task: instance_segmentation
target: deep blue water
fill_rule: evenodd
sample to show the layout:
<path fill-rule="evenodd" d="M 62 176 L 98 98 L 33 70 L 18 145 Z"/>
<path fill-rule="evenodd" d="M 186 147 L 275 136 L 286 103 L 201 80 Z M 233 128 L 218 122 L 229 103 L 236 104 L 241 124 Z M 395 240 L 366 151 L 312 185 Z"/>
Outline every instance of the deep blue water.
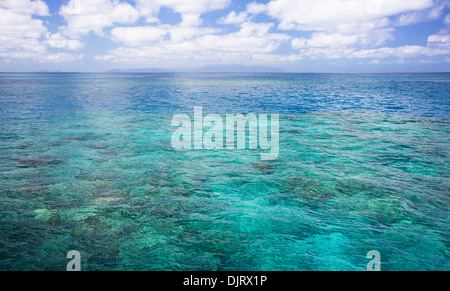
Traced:
<path fill-rule="evenodd" d="M 450 74 L 0 74 L 0 270 L 66 270 L 68 250 L 81 251 L 83 270 L 366 270 L 368 250 L 377 250 L 381 253 L 383 270 L 449 270 L 450 116 Z M 175 151 L 169 143 L 174 129 L 170 123 L 174 114 L 184 112 L 192 115 L 194 106 L 202 106 L 205 114 L 267 113 L 280 115 L 280 155 L 276 161 L 260 161 L 260 150 L 207 150 Z"/>
<path fill-rule="evenodd" d="M 46 111 L 79 111 L 86 112 L 102 110 L 113 111 L 122 111 L 131 110 L 149 113 L 172 113 L 176 111 L 192 111 L 193 106 L 203 106 L 205 111 L 222 113 L 235 112 L 294 114 L 313 112 L 332 112 L 348 110 L 380 112 L 390 114 L 403 114 L 424 117 L 435 117 L 448 119 L 450 115 L 450 95 L 449 91 L 450 74 L 294 74 L 112 74 L 108 75 L 96 74 L 0 74 L 1 96 L 0 105 L 4 117 L 21 117 Z"/>

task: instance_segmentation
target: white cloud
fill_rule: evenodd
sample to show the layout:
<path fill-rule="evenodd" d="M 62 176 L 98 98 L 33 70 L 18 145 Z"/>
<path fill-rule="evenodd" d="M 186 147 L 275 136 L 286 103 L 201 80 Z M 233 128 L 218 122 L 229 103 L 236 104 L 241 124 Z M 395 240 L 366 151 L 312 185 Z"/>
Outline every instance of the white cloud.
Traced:
<path fill-rule="evenodd" d="M 33 1 L 27 0 L 0 0 L 0 7 L 6 9 L 12 13 L 17 14 L 25 15 L 29 15 L 50 16 L 48 7 L 44 1 L 40 0 Z"/>
<path fill-rule="evenodd" d="M 141 17 L 145 17 L 147 22 L 154 23 L 153 25 L 133 27 L 116 27 L 111 30 L 111 38 L 116 41 L 130 47 L 134 47 L 143 46 L 141 50 L 147 52 L 151 50 L 153 54 L 163 52 L 167 55 L 171 54 L 170 48 L 176 50 L 180 47 L 188 47 L 193 43 L 194 39 L 220 32 L 220 29 L 209 27 L 201 27 L 202 22 L 200 17 L 203 13 L 227 7 L 231 2 L 231 0 L 194 0 L 190 1 L 178 0 L 156 0 L 152 1 L 136 0 L 136 9 L 138 9 Z M 159 23 L 157 16 L 161 7 L 166 7 L 181 15 L 182 22 L 176 25 L 163 25 Z M 101 57 L 96 59 L 103 59 Z"/>
<path fill-rule="evenodd" d="M 43 0 L 0 0 L 0 56 L 5 60 L 33 60 L 37 62 L 60 62 L 66 60 L 80 60 L 84 55 L 69 53 L 86 47 L 83 38 L 91 32 L 115 41 L 120 47 L 96 56 L 95 61 L 122 62 L 141 64 L 161 65 L 202 62 L 207 63 L 266 63 L 291 62 L 306 58 L 319 59 L 369 59 L 364 64 L 382 62 L 389 57 L 401 59 L 413 57 L 426 57 L 450 54 L 448 27 L 429 36 L 427 45 L 388 47 L 387 43 L 396 37 L 396 27 L 409 25 L 425 21 L 440 19 L 450 26 L 450 14 L 445 14 L 450 6 L 449 0 L 271 0 L 266 3 L 250 2 L 245 7 L 234 5 L 234 9 L 222 18 L 213 20 L 204 13 L 228 8 L 232 0 L 69 0 L 62 2 L 59 12 L 66 22 L 57 32 L 49 31 L 45 17 L 50 15 L 49 9 Z M 162 6 L 180 15 L 181 22 L 174 25 L 164 24 L 158 19 Z M 238 32 L 228 33 L 229 28 L 220 25 L 234 25 L 238 27 Z M 255 18 L 261 12 L 272 18 Z M 292 50 L 286 53 L 284 43 L 290 45 Z M 256 23 L 255 19 L 266 19 L 267 23 Z M 205 25 L 202 19 L 209 20 Z"/>
<path fill-rule="evenodd" d="M 38 39 L 26 38 L 14 38 L 10 37 L 0 36 L 0 53 L 3 57 L 14 58 L 25 58 L 25 56 L 32 56 L 41 55 L 46 53 L 46 48 Z"/>
<path fill-rule="evenodd" d="M 10 1 L 0 0 L 0 57 L 11 59 L 25 59 L 29 58 L 33 59 L 46 53 L 46 46 L 40 42 L 40 39 L 47 31 L 41 20 L 34 19 L 32 15 L 48 15 L 48 7 L 41 1 L 34 2 L 30 1 Z"/>
<path fill-rule="evenodd" d="M 218 22 L 220 24 L 232 24 L 236 25 L 251 21 L 254 15 L 260 14 L 265 12 L 266 10 L 266 5 L 261 3 L 251 2 L 246 5 L 246 10 L 239 13 L 232 11 L 226 16 L 219 19 Z"/>
<path fill-rule="evenodd" d="M 79 37 L 87 34 L 92 31 L 98 35 L 104 35 L 103 28 L 114 26 L 114 24 L 131 24 L 138 20 L 140 14 L 134 7 L 127 3 L 116 0 L 70 0 L 68 4 L 61 6 L 60 13 L 65 19 L 67 23 L 63 30 L 65 34 L 74 37 Z"/>
<path fill-rule="evenodd" d="M 403 47 L 392 48 L 388 47 L 373 49 L 361 50 L 352 52 L 350 57 L 355 58 L 383 58 L 395 56 L 401 58 L 415 56 L 424 55 L 428 55 L 428 51 L 426 47 L 420 46 L 401 46 Z"/>
<path fill-rule="evenodd" d="M 393 40 L 395 31 L 394 25 L 405 25 L 435 18 L 441 15 L 444 5 L 434 6 L 433 0 L 305 0 L 301 1 L 291 0 L 273 0 L 264 5 L 265 13 L 279 21 L 278 29 L 287 30 L 312 31 L 311 37 L 292 38 L 291 47 L 300 50 L 299 56 L 315 59 L 362 58 L 384 58 L 390 56 L 395 56 L 400 58 L 414 55 L 440 53 L 427 47 L 406 46 L 398 48 L 381 47 L 389 40 Z M 262 12 L 261 4 L 256 4 L 256 12 Z"/>
<path fill-rule="evenodd" d="M 247 5 L 246 9 L 247 13 L 252 14 L 258 14 L 262 13 L 266 11 L 266 6 L 263 4 L 255 2 L 254 2 L 247 4 Z"/>
<path fill-rule="evenodd" d="M 450 34 L 446 34 L 448 35 L 432 35 L 428 37 L 428 45 L 430 46 L 441 47 L 450 49 Z"/>
<path fill-rule="evenodd" d="M 220 30 L 213 28 L 207 28 L 191 26 L 183 26 L 179 25 L 181 26 L 172 26 L 168 28 L 167 29 L 171 39 L 172 43 L 180 43 L 184 41 L 193 39 L 194 38 L 219 32 Z"/>
<path fill-rule="evenodd" d="M 83 55 L 75 55 L 61 52 L 57 53 L 49 53 L 48 48 L 76 50 L 81 48 L 85 45 L 77 40 L 71 40 L 66 38 L 59 33 L 53 34 L 49 33 L 42 20 L 33 17 L 38 16 L 44 17 L 50 15 L 48 7 L 43 1 L 17 0 L 0 0 L 0 57 L 11 61 L 16 60 L 31 60 L 35 62 L 55 62 L 79 60 Z"/>
<path fill-rule="evenodd" d="M 412 45 L 410 46 L 404 46 L 393 48 L 389 48 L 389 47 L 374 49 L 357 51 L 352 54 L 352 57 L 357 58 L 379 58 L 396 57 L 401 59 L 422 56 L 428 56 L 428 57 L 440 55 L 445 55 L 450 52 L 448 49 L 444 49 L 427 46 L 422 46 Z"/>
<path fill-rule="evenodd" d="M 113 39 L 130 46 L 146 45 L 154 43 L 160 41 L 167 32 L 167 30 L 160 27 L 147 26 L 145 27 L 122 27 L 114 28 L 111 32 Z"/>
<path fill-rule="evenodd" d="M 392 48 L 393 47 L 386 47 L 370 49 L 364 49 L 358 50 L 354 48 L 317 48 L 305 49 L 300 52 L 300 56 L 307 57 L 314 59 L 382 59 L 392 57 L 402 59 L 423 56 L 428 56 L 428 57 L 440 55 L 446 55 L 450 53 L 450 49 L 446 48 L 441 48 L 429 46 L 419 46 L 413 45 L 411 46 L 404 46 Z"/>
<path fill-rule="evenodd" d="M 447 4 L 445 3 L 441 3 L 441 4 L 433 6 L 432 8 L 419 11 L 415 11 L 407 13 L 402 14 L 394 23 L 395 25 L 402 26 L 407 26 L 409 25 L 427 21 L 431 21 L 436 20 L 440 18 L 444 12 Z"/>
<path fill-rule="evenodd" d="M 155 23 L 159 22 L 159 20 L 157 16 L 160 10 L 160 4 L 156 1 L 136 0 L 135 0 L 136 4 L 135 9 L 139 12 L 141 16 L 145 16 L 146 18 L 146 22 L 151 23 Z"/>
<path fill-rule="evenodd" d="M 291 45 L 295 49 L 318 48 L 347 48 L 352 47 L 354 48 L 359 47 L 363 48 L 370 47 L 376 47 L 382 44 L 388 40 L 393 38 L 393 28 L 383 28 L 379 29 L 374 29 L 368 32 L 364 32 L 364 30 L 358 33 L 349 34 L 317 32 L 313 33 L 310 38 L 293 38 Z"/>
<path fill-rule="evenodd" d="M 55 48 L 65 49 L 72 50 L 78 50 L 84 47 L 85 45 L 84 43 L 78 40 L 72 39 L 68 39 L 65 37 L 60 33 L 57 33 L 53 34 L 48 34 L 46 42 L 50 47 Z"/>
<path fill-rule="evenodd" d="M 176 13 L 182 14 L 182 26 L 197 26 L 201 24 L 200 16 L 204 13 L 225 8 L 231 4 L 231 0 L 192 0 L 188 1 L 184 0 L 135 0 L 137 9 L 139 10 L 141 15 L 146 17 L 147 22 L 151 23 L 158 22 L 157 16 L 161 7 L 166 7 L 172 9 Z"/>
<path fill-rule="evenodd" d="M 337 34 L 328 34 L 321 32 L 312 34 L 311 39 L 295 39 L 292 44 L 293 48 L 314 47 L 346 47 L 354 44 L 358 41 L 358 36 L 354 35 L 346 35 L 335 33 Z"/>
<path fill-rule="evenodd" d="M 444 20 L 445 25 L 446 24 L 450 24 L 450 13 L 448 14 L 447 14 Z"/>
<path fill-rule="evenodd" d="M 292 48 L 297 49 L 301 49 L 306 48 L 308 43 L 308 39 L 304 38 L 295 38 L 291 40 L 291 44 Z"/>
<path fill-rule="evenodd" d="M 209 11 L 212 11 L 225 8 L 231 4 L 231 0 L 192 0 L 188 1 L 184 0 L 157 0 L 155 1 L 161 5 L 159 6 L 165 6 L 171 8 L 176 12 L 182 14 L 194 14 L 199 15 Z"/>
<path fill-rule="evenodd" d="M 412 24 L 417 23 L 421 21 L 420 17 L 417 12 L 411 12 L 413 13 L 405 14 L 401 15 L 398 21 L 398 25 L 403 26 L 407 26 Z"/>
<path fill-rule="evenodd" d="M 118 24 L 123 24 L 128 25 L 133 24 L 143 16 L 148 23 L 159 23 L 158 17 L 161 7 L 166 7 L 171 9 L 176 13 L 181 14 L 182 21 L 176 28 L 172 27 L 171 33 L 175 39 L 185 39 L 198 34 L 191 29 L 186 29 L 182 31 L 181 27 L 197 27 L 201 25 L 200 14 L 210 11 L 227 7 L 231 2 L 231 0 L 193 0 L 189 1 L 181 0 L 135 0 L 135 7 L 124 1 L 116 0 L 70 0 L 67 5 L 62 5 L 60 13 L 68 23 L 63 29 L 64 34 L 75 38 L 84 36 L 91 32 L 101 36 L 105 36 L 105 28 L 113 27 L 112 34 L 113 38 L 124 43 L 132 43 L 137 44 L 151 40 L 156 41 L 161 30 L 148 27 L 124 28 L 114 27 Z M 150 34 L 139 36 L 138 32 L 147 32 Z M 131 35 L 124 34 L 127 30 Z M 186 32 L 185 36 L 179 35 Z"/>
<path fill-rule="evenodd" d="M 300 51 L 299 55 L 303 57 L 308 57 L 314 59 L 368 59 L 374 59 L 378 62 L 382 59 L 393 57 L 401 60 L 409 58 L 420 57 L 444 56 L 450 54 L 450 34 L 444 34 L 430 35 L 426 46 L 410 45 L 395 47 L 385 47 L 369 46 L 369 48 L 357 48 L 361 43 L 361 39 L 356 39 L 341 35 L 328 35 L 321 33 L 314 33 L 310 39 L 302 38 L 297 38 L 292 41 L 292 47 L 299 49 Z"/>
<path fill-rule="evenodd" d="M 96 56 L 95 55 L 94 60 L 99 61 L 110 61 L 116 58 L 116 56 L 114 55 L 98 55 L 100 56 Z"/>
<path fill-rule="evenodd" d="M 421 59 L 419 62 L 419 63 L 424 64 L 433 64 L 437 63 L 436 61 L 427 59 Z"/>
<path fill-rule="evenodd" d="M 238 14 L 234 11 L 231 12 L 226 16 L 218 20 L 218 23 L 221 24 L 240 24 L 247 21 L 248 20 L 248 16 L 247 13 L 243 12 L 241 12 Z"/>
<path fill-rule="evenodd" d="M 279 28 L 308 31 L 313 31 L 310 37 L 293 38 L 291 44 L 292 48 L 300 50 L 299 56 L 315 59 L 364 58 L 373 58 L 380 59 L 390 57 L 405 58 L 423 55 L 429 56 L 446 54 L 446 38 L 431 36 L 427 46 L 402 46 L 394 48 L 383 46 L 387 41 L 395 39 L 395 26 L 406 25 L 440 18 L 447 4 L 443 2 L 437 5 L 431 0 L 306 0 L 302 1 L 288 0 L 273 0 L 265 5 L 266 13 L 280 21 Z"/>
<path fill-rule="evenodd" d="M 240 31 L 239 32 L 223 35 L 210 35 L 199 38 L 196 42 L 201 48 L 208 50 L 233 51 L 248 52 L 271 52 L 277 49 L 282 42 L 290 39 L 290 37 L 286 35 L 273 33 L 269 33 L 269 31 L 273 26 L 273 24 L 259 23 L 244 23 Z"/>
<path fill-rule="evenodd" d="M 161 1 L 157 0 L 148 3 L 154 3 L 146 11 L 155 16 L 160 7 L 166 6 L 181 14 L 183 21 L 177 25 L 162 25 L 157 22 L 154 26 L 140 27 L 114 28 L 111 33 L 114 40 L 121 42 L 125 46 L 96 57 L 97 60 L 130 62 L 135 63 L 144 62 L 171 61 L 175 63 L 188 59 L 192 61 L 213 61 L 222 62 L 238 61 L 242 62 L 261 61 L 263 56 L 266 60 L 291 61 L 307 58 L 318 59 L 353 59 L 374 58 L 378 61 L 388 57 L 405 58 L 417 56 L 443 55 L 447 51 L 443 44 L 443 40 L 431 36 L 428 46 L 402 46 L 395 48 L 383 46 L 388 40 L 394 39 L 395 25 L 407 24 L 442 15 L 442 8 L 433 7 L 433 0 L 305 0 L 301 1 L 287 0 L 273 0 L 266 4 L 253 2 L 246 5 L 246 10 L 240 12 L 232 11 L 217 21 L 220 24 L 233 24 L 241 27 L 238 32 L 223 34 L 219 29 L 201 27 L 200 15 L 205 12 L 226 7 L 230 1 L 217 1 L 213 6 L 211 1 L 203 0 L 196 1 L 192 6 L 178 0 Z M 312 30 L 311 37 L 294 37 L 287 34 L 270 32 L 275 28 L 275 23 L 253 23 L 251 20 L 255 14 L 264 13 L 280 20 L 279 29 Z M 299 50 L 299 53 L 281 56 L 275 53 L 282 43 L 290 41 L 292 48 Z M 138 7 L 143 7 L 144 0 L 137 0 Z"/>
<path fill-rule="evenodd" d="M 352 24 L 363 23 L 410 11 L 421 10 L 429 8 L 433 6 L 433 0 L 305 0 L 301 1 L 293 0 L 273 0 L 266 5 L 266 13 L 280 21 L 280 29 L 292 29 L 317 31 L 332 30 L 337 24 Z"/>
<path fill-rule="evenodd" d="M 123 47 L 112 51 L 105 55 L 96 57 L 97 60 L 114 61 L 132 63 L 150 62 L 153 64 L 161 62 L 165 65 L 172 63 L 176 65 L 190 61 L 195 62 L 249 62 L 257 56 L 266 55 L 272 53 L 284 42 L 290 39 L 289 35 L 273 33 L 270 32 L 274 25 L 272 24 L 256 23 L 244 23 L 238 32 L 221 35 L 219 34 L 214 34 L 214 31 L 193 37 L 189 39 L 176 39 L 162 40 L 158 43 L 150 44 L 143 46 Z M 181 27 L 169 27 L 168 32 L 172 29 L 189 29 Z M 199 27 L 197 33 L 202 34 Z"/>
<path fill-rule="evenodd" d="M 43 26 L 43 22 L 40 20 L 32 18 L 32 14 L 19 14 L 15 12 L 11 9 L 0 8 L 0 34 L 1 36 L 17 38 L 39 38 L 42 34 L 46 32 L 46 28 Z"/>
<path fill-rule="evenodd" d="M 78 61 L 83 59 L 83 55 L 81 54 L 60 53 L 55 53 L 53 54 L 48 54 L 44 56 L 40 59 L 37 61 L 44 63 L 54 63 L 69 62 Z"/>
<path fill-rule="evenodd" d="M 20 39 L 8 38 L 0 37 L 0 58 L 12 60 L 31 60 L 35 62 L 69 62 L 83 59 L 83 54 L 76 55 L 68 53 L 49 53 L 46 46 L 40 41 L 36 39 Z"/>

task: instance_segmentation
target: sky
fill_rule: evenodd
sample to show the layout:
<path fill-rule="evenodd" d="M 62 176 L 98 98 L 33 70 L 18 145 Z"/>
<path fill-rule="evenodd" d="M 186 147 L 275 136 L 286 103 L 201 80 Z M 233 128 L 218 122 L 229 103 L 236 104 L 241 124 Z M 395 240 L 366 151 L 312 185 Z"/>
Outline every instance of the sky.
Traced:
<path fill-rule="evenodd" d="M 75 72 L 99 72 L 115 69 L 148 68 L 164 68 L 180 71 L 186 71 L 212 64 L 229 65 L 266 66 L 293 72 L 450 72 L 450 0 L 175 0 L 0 0 L 0 72 L 28 72 L 45 70 Z"/>

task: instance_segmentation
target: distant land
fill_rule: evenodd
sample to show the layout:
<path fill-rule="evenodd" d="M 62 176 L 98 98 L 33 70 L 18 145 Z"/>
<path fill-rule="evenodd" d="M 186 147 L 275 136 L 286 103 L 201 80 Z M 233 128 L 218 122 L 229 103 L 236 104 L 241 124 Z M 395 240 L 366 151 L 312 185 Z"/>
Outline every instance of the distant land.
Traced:
<path fill-rule="evenodd" d="M 109 73 L 164 73 L 183 72 L 206 73 L 280 73 L 285 71 L 275 68 L 263 66 L 256 66 L 234 65 L 209 65 L 197 69 L 185 70 L 173 70 L 158 68 L 121 69 L 114 69 L 106 72 Z"/>
<path fill-rule="evenodd" d="M 35 73 L 62 73 L 62 71 L 53 71 L 45 70 L 42 70 L 34 72 Z"/>
<path fill-rule="evenodd" d="M 270 67 L 262 66 L 256 66 L 234 65 L 209 65 L 198 69 L 194 71 L 196 72 L 215 73 L 280 73 L 285 71 L 279 69 Z"/>
<path fill-rule="evenodd" d="M 166 73 L 175 72 L 169 70 L 158 68 L 142 68 L 138 69 L 114 69 L 106 72 L 109 73 Z"/>

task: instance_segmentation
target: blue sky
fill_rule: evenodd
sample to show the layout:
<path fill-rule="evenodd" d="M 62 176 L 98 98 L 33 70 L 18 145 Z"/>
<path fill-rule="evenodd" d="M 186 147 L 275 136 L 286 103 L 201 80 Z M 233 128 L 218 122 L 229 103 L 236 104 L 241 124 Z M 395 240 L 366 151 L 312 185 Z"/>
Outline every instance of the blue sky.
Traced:
<path fill-rule="evenodd" d="M 98 72 L 113 69 L 157 67 L 179 70 L 187 70 L 213 64 L 240 64 L 252 66 L 268 66 L 294 72 L 397 72 L 450 71 L 450 0 L 265 0 L 102 0 L 0 0 L 0 71 L 31 71 L 48 70 Z"/>

